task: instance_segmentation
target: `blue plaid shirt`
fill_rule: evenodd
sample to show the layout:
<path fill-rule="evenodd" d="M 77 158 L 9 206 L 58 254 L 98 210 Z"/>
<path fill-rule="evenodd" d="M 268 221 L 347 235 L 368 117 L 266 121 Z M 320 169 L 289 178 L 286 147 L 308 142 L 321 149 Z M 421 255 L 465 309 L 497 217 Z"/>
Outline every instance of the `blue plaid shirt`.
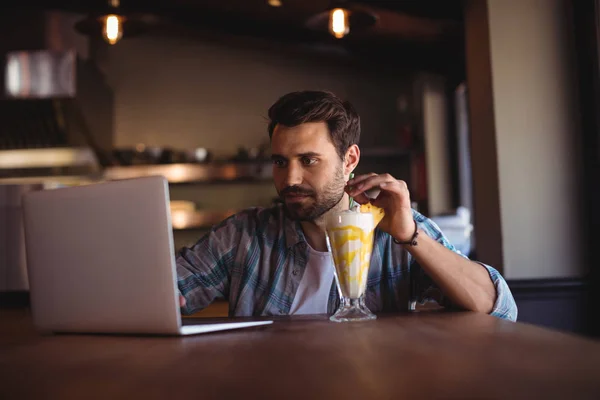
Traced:
<path fill-rule="evenodd" d="M 252 208 L 236 214 L 214 227 L 191 248 L 183 248 L 176 259 L 179 291 L 186 299 L 186 305 L 182 311 L 186 314 L 194 313 L 206 307 L 216 299 L 229 300 L 229 316 L 264 316 L 288 314 L 307 265 L 309 247 L 299 223 L 286 217 L 282 205 L 269 208 Z M 422 303 L 431 299 L 447 306 L 451 305 L 429 277 L 403 247 L 394 243 L 390 235 L 376 229 L 366 292 L 366 304 L 372 312 L 405 311 L 416 301 Z M 491 315 L 516 322 L 517 308 L 507 283 L 494 268 L 481 264 L 487 269 L 496 289 L 497 296 Z M 413 210 L 415 220 L 422 231 L 449 249 L 462 255 L 446 238 L 435 223 Z M 338 308 L 339 298 L 334 282 L 329 295 L 328 312 L 333 313 Z"/>

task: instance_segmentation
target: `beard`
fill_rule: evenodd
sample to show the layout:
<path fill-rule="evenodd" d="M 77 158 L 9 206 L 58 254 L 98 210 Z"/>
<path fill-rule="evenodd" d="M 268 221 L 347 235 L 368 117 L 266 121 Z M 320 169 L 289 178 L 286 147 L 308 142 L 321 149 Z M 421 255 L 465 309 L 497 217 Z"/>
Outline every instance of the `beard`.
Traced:
<path fill-rule="evenodd" d="M 284 200 L 284 209 L 289 218 L 298 221 L 313 221 L 320 217 L 339 203 L 343 197 L 345 183 L 342 168 L 336 170 L 336 172 L 333 178 L 324 185 L 324 189 L 319 193 L 309 188 L 298 186 L 288 186 L 279 192 L 280 197 Z M 285 201 L 285 195 L 307 195 L 305 200 L 301 202 L 289 203 Z"/>

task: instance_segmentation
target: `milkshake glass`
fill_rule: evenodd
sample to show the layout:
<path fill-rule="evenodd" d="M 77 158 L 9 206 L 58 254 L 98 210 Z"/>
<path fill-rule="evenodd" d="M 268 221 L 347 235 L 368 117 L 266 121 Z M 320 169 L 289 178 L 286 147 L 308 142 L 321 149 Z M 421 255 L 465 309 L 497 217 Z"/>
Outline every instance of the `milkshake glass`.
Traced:
<path fill-rule="evenodd" d="M 338 290 L 340 294 L 340 307 L 330 319 L 336 322 L 342 322 L 372 320 L 377 317 L 365 306 L 365 294 L 373 244 L 375 224 L 373 214 L 369 212 L 360 212 L 347 210 L 336 213 L 328 217 L 326 224 L 327 239 L 329 250 L 332 254 L 335 268 L 335 277 Z"/>

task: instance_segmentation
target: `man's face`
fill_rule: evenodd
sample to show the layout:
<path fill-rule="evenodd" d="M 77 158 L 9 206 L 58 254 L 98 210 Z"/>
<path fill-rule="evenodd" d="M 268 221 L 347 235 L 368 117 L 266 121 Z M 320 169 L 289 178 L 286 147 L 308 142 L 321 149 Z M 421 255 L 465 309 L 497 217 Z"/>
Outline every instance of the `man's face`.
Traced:
<path fill-rule="evenodd" d="M 284 203 L 286 211 L 292 219 L 304 221 L 313 221 L 338 204 L 344 195 L 345 178 L 344 164 L 338 155 L 331 139 L 326 123 L 322 122 L 313 122 L 291 127 L 277 125 L 274 130 L 271 142 L 273 165 L 273 174 L 275 186 Z"/>

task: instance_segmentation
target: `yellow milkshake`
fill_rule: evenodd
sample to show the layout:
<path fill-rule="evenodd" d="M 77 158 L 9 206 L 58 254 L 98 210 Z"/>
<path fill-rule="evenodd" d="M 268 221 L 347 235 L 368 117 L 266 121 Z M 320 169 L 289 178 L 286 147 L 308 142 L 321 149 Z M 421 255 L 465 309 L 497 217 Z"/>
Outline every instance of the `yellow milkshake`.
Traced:
<path fill-rule="evenodd" d="M 329 248 L 332 254 L 335 268 L 337 285 L 341 295 L 341 305 L 337 312 L 331 317 L 332 321 L 338 322 L 366 320 L 376 318 L 365 305 L 364 296 L 366 289 L 371 256 L 373 248 L 374 232 L 376 226 L 384 215 L 382 210 L 369 204 L 361 206 L 361 212 L 351 210 L 336 213 L 328 218 L 326 228 Z"/>

